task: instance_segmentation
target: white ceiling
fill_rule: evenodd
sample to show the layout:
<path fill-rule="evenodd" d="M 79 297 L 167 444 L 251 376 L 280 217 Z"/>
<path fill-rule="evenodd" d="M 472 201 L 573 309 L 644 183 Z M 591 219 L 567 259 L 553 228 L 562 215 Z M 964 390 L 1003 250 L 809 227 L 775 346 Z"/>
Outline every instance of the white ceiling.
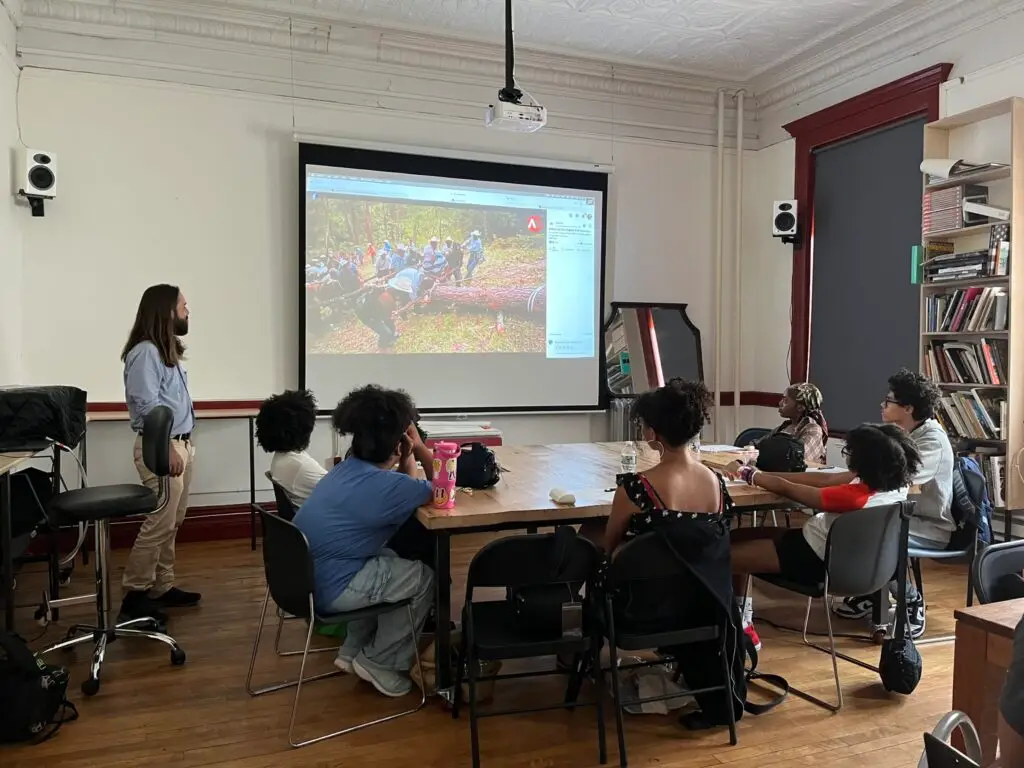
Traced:
<path fill-rule="evenodd" d="M 921 6 L 948 6 L 969 0 L 514 0 L 516 37 L 518 44 L 550 51 L 578 54 L 743 81 L 796 60 L 809 51 L 842 41 L 855 31 L 881 25 L 896 15 Z M 504 19 L 503 0 L 188 0 L 193 4 L 208 7 L 242 8 L 287 14 L 310 21 L 343 22 L 384 26 L 435 35 L 501 41 Z"/>

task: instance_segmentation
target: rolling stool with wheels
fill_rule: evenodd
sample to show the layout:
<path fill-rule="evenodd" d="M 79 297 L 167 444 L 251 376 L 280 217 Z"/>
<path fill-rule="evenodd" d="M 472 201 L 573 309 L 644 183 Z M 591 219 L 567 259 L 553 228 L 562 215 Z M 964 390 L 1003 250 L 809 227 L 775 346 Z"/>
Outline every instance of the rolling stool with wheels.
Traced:
<path fill-rule="evenodd" d="M 54 497 L 48 506 L 47 515 L 53 525 L 75 525 L 92 522 L 94 526 L 95 546 L 95 595 L 66 598 L 60 604 L 74 604 L 96 600 L 96 624 L 72 626 L 65 640 L 40 651 L 40 655 L 92 641 L 95 645 L 89 677 L 81 684 L 82 692 L 89 697 L 98 692 L 100 685 L 100 671 L 108 643 L 118 637 L 144 637 L 159 641 L 170 647 L 172 664 L 178 666 L 185 663 L 185 653 L 173 638 L 162 632 L 156 619 L 143 617 L 117 624 L 111 597 L 109 520 L 160 512 L 169 501 L 170 445 L 172 418 L 170 408 L 158 405 L 145 417 L 142 435 L 142 452 L 145 466 L 161 480 L 159 495 L 142 485 L 128 484 L 81 488 L 64 492 Z"/>

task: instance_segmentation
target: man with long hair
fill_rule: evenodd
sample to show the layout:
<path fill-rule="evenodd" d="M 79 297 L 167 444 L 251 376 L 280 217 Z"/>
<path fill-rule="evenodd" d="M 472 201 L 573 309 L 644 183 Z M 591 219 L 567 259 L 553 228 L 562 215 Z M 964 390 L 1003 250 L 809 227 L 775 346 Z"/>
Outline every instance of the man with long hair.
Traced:
<path fill-rule="evenodd" d="M 186 514 L 194 454 L 192 434 L 195 424 L 194 408 L 188 389 L 187 373 L 182 366 L 185 348 L 180 338 L 188 333 L 189 313 L 186 299 L 177 286 L 161 284 L 147 288 L 141 298 L 134 323 L 121 355 L 124 366 L 125 397 L 133 430 L 138 434 L 134 449 L 134 462 L 142 483 L 155 492 L 159 489 L 159 479 L 146 468 L 143 458 L 141 434 L 145 416 L 157 405 L 167 406 L 172 411 L 169 499 L 162 511 L 144 517 L 127 562 L 123 577 L 124 596 L 119 620 L 148 617 L 164 622 L 167 617 L 160 609 L 194 606 L 202 599 L 199 593 L 185 591 L 176 587 L 174 571 L 176 534 Z"/>

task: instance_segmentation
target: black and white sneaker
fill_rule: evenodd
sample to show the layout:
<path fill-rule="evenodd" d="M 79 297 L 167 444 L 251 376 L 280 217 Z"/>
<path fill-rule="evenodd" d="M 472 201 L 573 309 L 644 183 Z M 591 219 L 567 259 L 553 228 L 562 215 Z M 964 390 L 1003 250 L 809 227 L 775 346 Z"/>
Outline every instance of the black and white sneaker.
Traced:
<path fill-rule="evenodd" d="M 832 606 L 833 613 L 841 618 L 848 619 L 862 619 L 870 615 L 873 603 L 871 596 L 859 596 L 855 597 L 848 597 L 839 602 L 833 601 Z"/>
<path fill-rule="evenodd" d="M 907 603 L 908 621 L 908 627 L 911 638 L 916 640 L 924 634 L 926 627 L 926 608 L 923 598 L 918 597 L 918 599 Z"/>

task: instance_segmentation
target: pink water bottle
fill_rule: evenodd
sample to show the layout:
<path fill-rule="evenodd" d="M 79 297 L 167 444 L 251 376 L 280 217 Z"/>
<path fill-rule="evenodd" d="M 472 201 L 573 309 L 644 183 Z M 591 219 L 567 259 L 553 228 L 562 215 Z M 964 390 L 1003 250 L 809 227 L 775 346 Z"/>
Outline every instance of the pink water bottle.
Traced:
<path fill-rule="evenodd" d="M 461 448 L 458 444 L 449 442 L 437 442 L 433 448 L 433 506 L 438 509 L 451 509 L 455 507 L 457 464 L 457 459 L 461 452 Z"/>

